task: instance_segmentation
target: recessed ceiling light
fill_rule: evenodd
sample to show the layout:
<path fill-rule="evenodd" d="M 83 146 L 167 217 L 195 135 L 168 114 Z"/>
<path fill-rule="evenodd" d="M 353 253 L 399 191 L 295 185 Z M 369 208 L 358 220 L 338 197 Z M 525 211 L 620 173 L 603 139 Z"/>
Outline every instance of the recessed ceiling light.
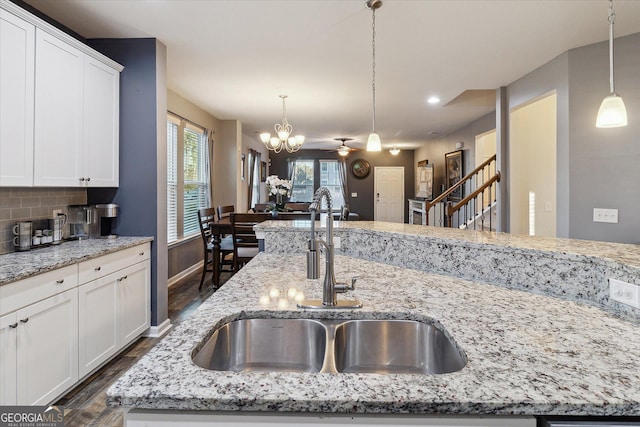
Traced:
<path fill-rule="evenodd" d="M 430 96 L 427 101 L 428 103 L 433 105 L 434 104 L 438 104 L 440 102 L 440 98 L 436 96 Z"/>

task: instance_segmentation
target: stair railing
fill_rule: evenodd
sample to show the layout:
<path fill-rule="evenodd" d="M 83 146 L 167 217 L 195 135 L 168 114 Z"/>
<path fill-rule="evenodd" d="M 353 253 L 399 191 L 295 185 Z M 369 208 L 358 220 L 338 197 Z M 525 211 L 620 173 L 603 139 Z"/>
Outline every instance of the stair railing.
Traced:
<path fill-rule="evenodd" d="M 478 229 L 477 224 L 480 224 L 481 229 L 485 229 L 485 214 L 488 210 L 488 229 L 495 229 L 492 217 L 492 207 L 496 204 L 497 184 L 501 178 L 500 172 L 496 170 L 496 155 L 493 155 L 481 164 L 455 184 L 433 200 L 426 202 L 426 222 L 429 226 L 429 216 L 430 210 L 440 206 L 441 212 L 440 218 L 442 223 L 432 225 L 439 225 L 447 227 L 456 227 L 465 228 L 468 224 L 473 226 L 468 228 Z M 458 201 L 449 200 L 451 195 L 460 189 L 462 194 L 468 194 Z"/>

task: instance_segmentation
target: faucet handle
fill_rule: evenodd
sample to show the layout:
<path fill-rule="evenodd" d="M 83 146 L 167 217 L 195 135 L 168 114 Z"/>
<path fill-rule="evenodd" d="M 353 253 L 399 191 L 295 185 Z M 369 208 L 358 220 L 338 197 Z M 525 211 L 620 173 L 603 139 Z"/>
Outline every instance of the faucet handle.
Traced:
<path fill-rule="evenodd" d="M 339 293 L 344 293 L 348 291 L 352 291 L 355 290 L 355 286 L 357 278 L 358 277 L 353 277 L 351 280 L 351 286 L 346 283 L 342 282 L 336 283 L 335 287 L 335 291 Z"/>

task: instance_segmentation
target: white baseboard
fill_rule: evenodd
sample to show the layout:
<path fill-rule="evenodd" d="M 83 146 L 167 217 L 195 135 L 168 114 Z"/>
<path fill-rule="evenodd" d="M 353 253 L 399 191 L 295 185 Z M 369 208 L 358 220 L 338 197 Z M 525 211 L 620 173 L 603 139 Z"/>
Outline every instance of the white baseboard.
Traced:
<path fill-rule="evenodd" d="M 170 319 L 167 319 L 158 326 L 151 326 L 148 330 L 144 335 L 150 338 L 159 338 L 166 334 L 172 327 Z"/>
<path fill-rule="evenodd" d="M 174 285 L 181 280 L 192 274 L 197 271 L 201 270 L 203 262 L 199 260 L 199 262 L 184 270 L 178 274 L 175 275 L 168 279 L 167 285 L 170 287 Z"/>

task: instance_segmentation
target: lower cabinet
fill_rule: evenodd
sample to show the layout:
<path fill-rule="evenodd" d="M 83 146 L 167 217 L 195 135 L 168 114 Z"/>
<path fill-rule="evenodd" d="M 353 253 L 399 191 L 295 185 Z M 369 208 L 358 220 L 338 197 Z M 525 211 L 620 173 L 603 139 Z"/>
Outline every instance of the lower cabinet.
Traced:
<path fill-rule="evenodd" d="M 0 405 L 46 405 L 52 402 L 142 334 L 150 325 L 150 276 L 149 243 L 94 259 L 100 264 L 87 264 L 92 270 L 102 274 L 85 283 L 77 281 L 82 267 L 75 265 L 56 270 L 54 274 L 46 273 L 3 286 L 0 296 L 4 304 L 0 304 Z M 55 280 L 60 275 L 65 277 Z"/>
<path fill-rule="evenodd" d="M 37 405 L 46 405 L 78 381 L 78 355 L 77 351 L 78 339 L 78 298 L 77 289 L 72 289 L 26 307 L 17 311 L 17 394 L 18 404 Z"/>
<path fill-rule="evenodd" d="M 78 381 L 77 359 L 78 321 L 77 289 L 72 289 L 21 309 L 0 318 L 0 405 L 43 405 L 48 403 Z"/>
<path fill-rule="evenodd" d="M 83 285 L 79 286 L 79 376 L 83 377 L 99 366 L 145 331 L 150 326 L 150 312 L 149 308 L 150 296 L 150 266 L 147 260 Z"/>

